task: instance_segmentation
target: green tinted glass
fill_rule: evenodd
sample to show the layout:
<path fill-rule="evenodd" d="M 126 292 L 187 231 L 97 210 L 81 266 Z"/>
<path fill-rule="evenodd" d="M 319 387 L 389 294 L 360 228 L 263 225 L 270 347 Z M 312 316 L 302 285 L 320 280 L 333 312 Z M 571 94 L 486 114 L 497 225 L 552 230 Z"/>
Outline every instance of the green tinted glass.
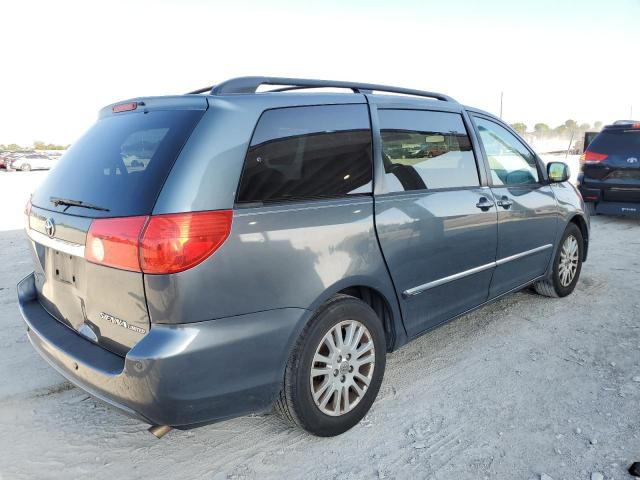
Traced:
<path fill-rule="evenodd" d="M 549 164 L 549 172 L 548 170 L 550 180 L 554 181 L 559 182 L 565 181 L 568 176 L 567 166 L 562 163 L 558 162 L 554 162 Z"/>

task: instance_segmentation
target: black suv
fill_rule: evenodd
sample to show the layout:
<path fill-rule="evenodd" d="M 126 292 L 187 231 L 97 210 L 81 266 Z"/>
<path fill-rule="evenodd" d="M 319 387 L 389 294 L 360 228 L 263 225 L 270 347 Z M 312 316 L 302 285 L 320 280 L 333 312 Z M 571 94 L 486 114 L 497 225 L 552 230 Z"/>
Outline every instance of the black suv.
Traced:
<path fill-rule="evenodd" d="M 581 157 L 581 173 L 579 177 L 579 189 L 584 199 L 589 204 L 591 213 L 640 216 L 640 121 L 622 120 L 604 127 L 603 131 L 589 144 L 588 148 Z"/>

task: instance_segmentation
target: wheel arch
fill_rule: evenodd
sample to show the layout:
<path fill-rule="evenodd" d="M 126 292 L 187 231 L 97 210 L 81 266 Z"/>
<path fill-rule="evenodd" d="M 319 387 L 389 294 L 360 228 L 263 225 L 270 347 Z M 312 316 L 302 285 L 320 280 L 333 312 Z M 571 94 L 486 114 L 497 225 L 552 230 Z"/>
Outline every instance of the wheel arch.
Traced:
<path fill-rule="evenodd" d="M 589 244 L 589 228 L 587 222 L 583 216 L 577 213 L 569 220 L 568 224 L 572 223 L 576 225 L 580 229 L 583 239 L 583 255 L 582 262 L 586 261 L 587 257 L 588 250 Z"/>
<path fill-rule="evenodd" d="M 387 348 L 388 352 L 392 351 L 396 342 L 396 330 L 394 320 L 394 315 L 390 306 L 389 302 L 382 293 L 375 289 L 367 286 L 358 285 L 346 288 L 336 293 L 352 296 L 359 299 L 370 306 L 382 323 L 384 329 Z"/>
<path fill-rule="evenodd" d="M 387 287 L 370 282 L 365 278 L 357 277 L 349 280 L 344 279 L 324 291 L 308 309 L 315 312 L 324 303 L 337 294 L 349 295 L 359 299 L 370 306 L 374 311 L 382 323 L 385 333 L 385 338 L 387 345 L 387 351 L 391 352 L 408 341 L 402 320 L 398 299 L 392 286 Z"/>

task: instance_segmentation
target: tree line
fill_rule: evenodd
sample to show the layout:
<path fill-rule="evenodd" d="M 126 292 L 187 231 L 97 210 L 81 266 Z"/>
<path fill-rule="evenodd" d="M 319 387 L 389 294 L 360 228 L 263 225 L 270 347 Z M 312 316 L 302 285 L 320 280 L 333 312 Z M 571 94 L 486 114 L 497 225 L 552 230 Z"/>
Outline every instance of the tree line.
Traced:
<path fill-rule="evenodd" d="M 22 151 L 41 150 L 64 150 L 68 149 L 71 145 L 63 145 L 57 144 L 47 143 L 40 141 L 34 141 L 32 146 L 28 147 L 24 147 L 14 143 L 5 145 L 6 144 L 0 144 L 0 151 L 14 151 L 18 152 Z"/>
<path fill-rule="evenodd" d="M 597 120 L 592 127 L 589 123 L 578 124 L 575 120 L 569 119 L 562 124 L 552 129 L 547 123 L 536 123 L 533 127 L 533 132 L 528 132 L 528 127 L 525 123 L 518 122 L 509 125 L 522 136 L 526 133 L 531 133 L 538 138 L 548 138 L 552 137 L 569 138 L 574 135 L 578 134 L 581 135 L 588 131 L 598 131 L 603 127 L 603 122 Z"/>

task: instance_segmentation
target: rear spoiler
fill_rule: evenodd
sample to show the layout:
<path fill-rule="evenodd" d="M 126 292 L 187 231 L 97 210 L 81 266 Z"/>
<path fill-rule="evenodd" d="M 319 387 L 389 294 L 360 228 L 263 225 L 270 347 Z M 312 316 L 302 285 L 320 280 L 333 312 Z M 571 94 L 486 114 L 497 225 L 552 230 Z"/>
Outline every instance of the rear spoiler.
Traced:
<path fill-rule="evenodd" d="M 180 95 L 178 96 L 139 97 L 126 100 L 111 104 L 104 107 L 99 111 L 99 118 L 101 118 L 118 115 L 123 115 L 134 112 L 145 112 L 153 110 L 207 110 L 209 104 L 205 96 L 190 96 Z"/>

